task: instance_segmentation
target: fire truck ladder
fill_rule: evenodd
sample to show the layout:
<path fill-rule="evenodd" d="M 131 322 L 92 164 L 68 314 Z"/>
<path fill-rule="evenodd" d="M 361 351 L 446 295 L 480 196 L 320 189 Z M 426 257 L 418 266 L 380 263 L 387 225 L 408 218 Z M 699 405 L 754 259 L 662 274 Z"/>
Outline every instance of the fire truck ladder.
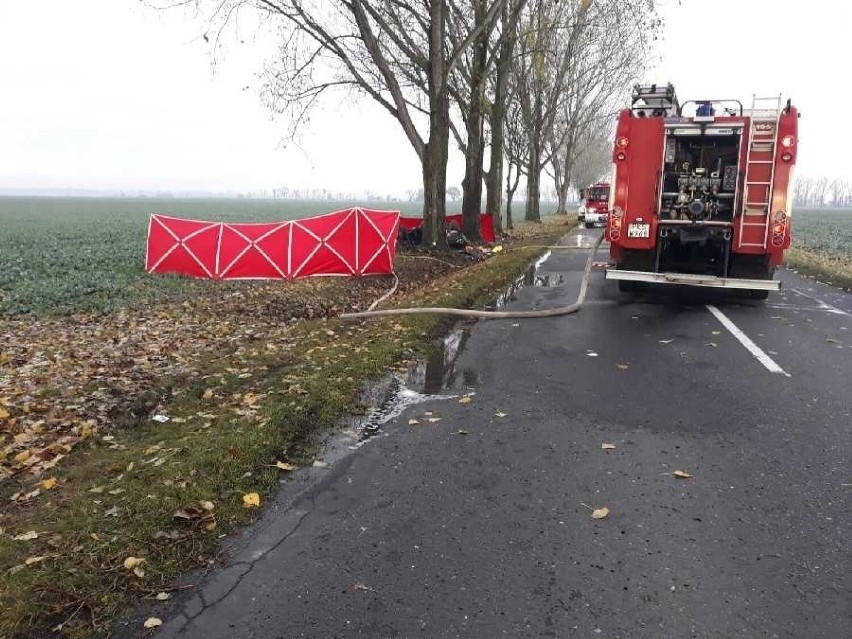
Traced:
<path fill-rule="evenodd" d="M 749 146 L 747 151 L 744 186 L 740 218 L 739 238 L 755 238 L 748 230 L 759 227 L 763 230 L 760 241 L 739 242 L 741 247 L 766 248 L 767 234 L 771 219 L 770 209 L 774 176 L 776 144 L 779 120 L 782 108 L 782 96 L 769 97 L 753 97 L 750 119 Z M 769 169 L 767 182 L 767 164 Z"/>

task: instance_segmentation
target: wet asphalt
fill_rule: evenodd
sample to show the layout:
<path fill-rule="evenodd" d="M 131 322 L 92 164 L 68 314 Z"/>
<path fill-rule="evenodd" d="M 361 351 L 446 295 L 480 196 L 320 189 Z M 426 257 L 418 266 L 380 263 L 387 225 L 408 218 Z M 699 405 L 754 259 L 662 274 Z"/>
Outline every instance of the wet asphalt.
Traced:
<path fill-rule="evenodd" d="M 409 384 L 430 382 L 433 396 L 411 395 L 413 403 L 359 447 L 354 437 L 337 436 L 325 456 L 329 467 L 298 470 L 258 524 L 227 544 L 222 568 L 186 579 L 199 586 L 167 607 L 141 611 L 165 619 L 157 638 L 394 637 L 779 637 L 836 638 L 852 636 L 849 499 L 852 495 L 852 295 L 783 271 L 784 289 L 764 303 L 737 300 L 712 292 L 661 288 L 637 295 L 622 294 L 595 268 L 587 306 L 578 315 L 543 319 L 485 321 L 466 325 L 449 342 L 447 359 L 411 377 Z M 576 299 L 585 251 L 557 250 L 504 301 L 507 309 L 552 308 Z M 708 303 L 734 323 L 781 372 L 772 372 L 710 312 Z M 598 231 L 580 230 L 565 243 L 587 245 Z M 134 619 L 116 633 L 132 635 L 142 625 Z M 608 507 L 607 518 L 592 519 L 592 509 Z M 692 478 L 676 479 L 674 470 L 685 470 Z"/>

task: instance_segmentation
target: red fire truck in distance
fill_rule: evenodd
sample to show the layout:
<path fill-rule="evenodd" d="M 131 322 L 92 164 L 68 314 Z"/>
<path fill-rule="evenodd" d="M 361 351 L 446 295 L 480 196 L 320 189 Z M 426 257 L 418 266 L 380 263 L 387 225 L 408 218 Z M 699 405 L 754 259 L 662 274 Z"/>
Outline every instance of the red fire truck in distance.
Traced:
<path fill-rule="evenodd" d="M 634 86 L 631 108 L 620 111 L 614 143 L 609 218 L 606 234 L 615 268 L 607 269 L 606 278 L 618 281 L 620 290 L 635 290 L 653 283 L 744 289 L 754 298 L 765 299 L 770 291 L 781 288 L 773 275 L 791 241 L 791 192 L 793 168 L 796 162 L 798 113 L 788 100 L 784 106 L 780 98 L 754 98 L 751 110 L 745 110 L 738 100 L 697 100 L 679 103 L 671 84 Z"/>
<path fill-rule="evenodd" d="M 608 182 L 599 182 L 589 186 L 581 192 L 581 202 L 578 209 L 578 220 L 584 224 L 586 228 L 591 228 L 597 223 L 606 224 L 608 217 L 610 193 L 610 186 Z"/>

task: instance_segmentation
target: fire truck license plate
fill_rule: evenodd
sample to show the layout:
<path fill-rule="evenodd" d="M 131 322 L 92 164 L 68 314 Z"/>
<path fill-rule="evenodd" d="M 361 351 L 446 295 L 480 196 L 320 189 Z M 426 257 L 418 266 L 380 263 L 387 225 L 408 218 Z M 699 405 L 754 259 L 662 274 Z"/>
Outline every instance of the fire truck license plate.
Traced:
<path fill-rule="evenodd" d="M 627 238 L 648 238 L 650 235 L 650 224 L 633 223 L 628 225 Z"/>

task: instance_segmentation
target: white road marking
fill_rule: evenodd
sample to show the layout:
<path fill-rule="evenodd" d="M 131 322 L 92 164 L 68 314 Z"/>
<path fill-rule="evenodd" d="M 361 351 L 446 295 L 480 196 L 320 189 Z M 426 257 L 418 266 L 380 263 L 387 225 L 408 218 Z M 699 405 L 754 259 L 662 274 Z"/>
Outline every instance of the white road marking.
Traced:
<path fill-rule="evenodd" d="M 782 309 L 798 311 L 822 312 L 830 314 L 850 315 L 841 309 L 837 309 L 826 306 L 810 306 L 782 303 L 777 304 L 766 304 L 765 307 L 775 309 Z"/>
<path fill-rule="evenodd" d="M 791 291 L 796 294 L 811 300 L 817 303 L 820 310 L 849 317 L 852 317 L 852 314 L 839 308 L 827 303 L 820 299 L 794 288 L 790 288 Z"/>
<path fill-rule="evenodd" d="M 767 354 L 758 346 L 744 333 L 721 311 L 716 307 L 712 305 L 707 305 L 708 309 L 720 322 L 746 349 L 772 373 L 781 374 L 790 378 L 790 374 L 785 371 Z"/>

